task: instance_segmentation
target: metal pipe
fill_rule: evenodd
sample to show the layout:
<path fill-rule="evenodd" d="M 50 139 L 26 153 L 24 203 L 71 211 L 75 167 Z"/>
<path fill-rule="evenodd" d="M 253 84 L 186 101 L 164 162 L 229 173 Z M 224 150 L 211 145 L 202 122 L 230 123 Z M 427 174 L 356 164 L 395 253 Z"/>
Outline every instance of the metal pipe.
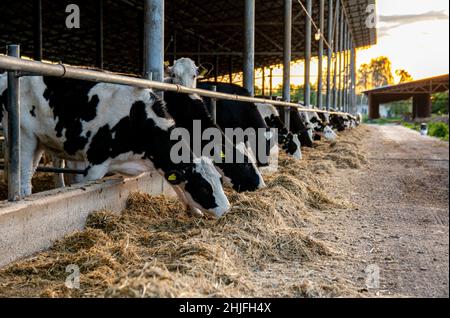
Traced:
<path fill-rule="evenodd" d="M 19 201 L 21 197 L 21 181 L 20 164 L 21 166 L 20 149 L 21 142 L 20 133 L 20 83 L 18 75 L 16 71 L 10 69 L 7 76 L 8 87 L 7 100 L 7 111 L 8 139 L 7 156 L 8 163 L 7 167 L 8 185 L 8 200 L 12 202 Z M 20 45 L 8 45 L 8 56 L 15 58 L 20 58 Z"/>
<path fill-rule="evenodd" d="M 233 84 L 233 56 L 230 55 L 229 58 L 229 83 L 232 84 Z"/>
<path fill-rule="evenodd" d="M 96 32 L 97 30 L 96 39 L 96 66 L 101 69 L 103 69 L 104 65 L 104 29 L 103 25 L 104 15 L 104 11 L 103 0 L 97 0 L 97 27 Z"/>
<path fill-rule="evenodd" d="M 325 17 L 325 0 L 320 0 L 319 11 L 320 11 L 319 16 L 319 25 L 321 35 L 319 40 L 318 59 L 318 77 L 317 100 L 317 107 L 322 110 L 323 106 L 323 62 L 324 40 L 324 33 L 325 21 L 324 23 Z"/>
<path fill-rule="evenodd" d="M 33 50 L 34 48 L 33 58 L 37 61 L 41 61 L 43 56 L 43 47 L 42 24 L 42 0 L 34 0 L 33 3 L 33 39 L 34 37 L 33 44 Z"/>
<path fill-rule="evenodd" d="M 162 82 L 164 75 L 164 4 L 165 0 L 145 0 L 144 5 L 144 45 L 145 77 L 153 80 Z"/>
<path fill-rule="evenodd" d="M 98 71 L 68 66 L 61 64 L 51 64 L 5 56 L 0 55 L 0 68 L 7 70 L 16 70 L 25 73 L 39 74 L 45 76 L 51 76 L 63 78 L 69 78 L 96 82 L 117 84 L 149 89 L 171 91 L 179 93 L 192 94 L 197 94 L 201 96 L 226 100 L 237 101 L 252 103 L 269 103 L 275 106 L 290 107 L 301 109 L 306 112 L 328 113 L 327 111 L 319 110 L 309 110 L 295 103 L 279 101 L 272 101 L 267 99 L 236 95 L 217 92 L 213 92 L 206 90 L 190 88 L 179 85 L 147 80 L 142 78 L 119 75 L 110 72 Z M 338 112 L 328 112 L 332 114 L 339 114 L 344 115 L 344 113 Z"/>
<path fill-rule="evenodd" d="M 36 168 L 36 172 L 46 173 L 50 173 L 61 174 L 61 173 L 66 174 L 75 174 L 84 175 L 86 172 L 86 170 L 82 170 L 70 169 L 63 168 L 47 167 L 40 166 Z M 5 170 L 5 166 L 0 164 L 0 170 Z"/>
<path fill-rule="evenodd" d="M 338 109 L 342 111 L 342 92 L 343 80 L 342 76 L 343 58 L 343 45 L 344 25 L 344 11 L 342 8 L 341 12 L 340 25 L 339 50 L 339 60 L 338 81 Z"/>
<path fill-rule="evenodd" d="M 342 107 L 344 111 L 347 107 L 346 100 L 347 80 L 347 44 L 348 30 L 346 22 L 344 25 L 343 44 L 343 77 L 342 94 L 341 99 L 342 97 Z"/>
<path fill-rule="evenodd" d="M 283 70 L 283 100 L 289 103 L 291 99 L 290 84 L 290 66 L 292 54 L 292 0 L 284 0 L 284 47 Z M 284 119 L 285 126 L 288 130 L 290 127 L 290 109 L 286 108 L 283 115 Z"/>
<path fill-rule="evenodd" d="M 262 70 L 262 86 L 261 84 L 262 92 L 262 96 L 265 97 L 265 90 L 266 92 L 265 87 L 265 67 L 263 67 Z"/>
<path fill-rule="evenodd" d="M 354 113 L 354 115 L 357 111 L 356 98 L 356 51 L 352 40 L 351 45 L 351 85 L 352 89 L 351 94 L 351 108 L 350 113 Z"/>
<path fill-rule="evenodd" d="M 219 72 L 219 56 L 216 56 L 215 59 L 215 69 L 214 78 L 215 82 L 218 82 Z"/>
<path fill-rule="evenodd" d="M 273 93 L 273 68 L 270 68 L 269 71 L 269 94 L 272 99 Z"/>
<path fill-rule="evenodd" d="M 211 99 L 210 112 L 211 116 L 215 124 L 217 124 L 217 99 L 213 98 Z M 217 92 L 217 86 L 213 85 L 211 89 L 213 92 Z"/>
<path fill-rule="evenodd" d="M 244 58 L 243 73 L 244 87 L 249 91 L 251 96 L 254 96 L 254 87 L 255 51 L 255 0 L 245 0 L 244 35 Z"/>
<path fill-rule="evenodd" d="M 338 67 L 338 59 L 339 55 L 338 51 L 339 41 L 339 34 L 340 8 L 340 0 L 336 0 L 335 19 L 335 23 L 334 46 L 335 58 L 334 62 L 333 81 L 333 107 L 336 111 L 337 110 L 338 104 L 338 87 L 337 83 Z"/>
<path fill-rule="evenodd" d="M 331 107 L 332 98 L 331 97 L 332 92 L 331 89 L 331 73 L 333 50 L 334 43 L 333 26 L 333 1 L 335 0 L 329 0 L 328 13 L 328 34 L 327 32 L 329 46 L 327 52 L 327 67 L 326 102 L 326 108 L 328 111 Z"/>
<path fill-rule="evenodd" d="M 305 36 L 305 65 L 304 88 L 304 103 L 305 107 L 309 108 L 311 104 L 311 88 L 310 84 L 311 66 L 311 52 L 312 42 L 311 44 L 312 36 L 312 22 L 310 18 L 312 15 L 312 0 L 306 0 L 306 5 L 307 13 L 306 17 Z"/>

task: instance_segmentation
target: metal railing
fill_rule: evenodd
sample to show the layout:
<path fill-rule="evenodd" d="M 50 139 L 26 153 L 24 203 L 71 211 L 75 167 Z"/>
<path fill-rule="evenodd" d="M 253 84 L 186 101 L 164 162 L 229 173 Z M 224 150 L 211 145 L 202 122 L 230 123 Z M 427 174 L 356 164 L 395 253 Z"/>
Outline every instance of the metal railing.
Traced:
<path fill-rule="evenodd" d="M 326 113 L 330 114 L 351 116 L 351 114 L 335 111 L 330 111 L 315 109 L 308 109 L 298 104 L 276 100 L 221 93 L 215 90 L 211 91 L 200 89 L 194 89 L 175 84 L 163 83 L 140 78 L 122 75 L 61 64 L 56 64 L 46 63 L 30 60 L 20 59 L 20 47 L 17 45 L 8 45 L 8 56 L 0 55 L 0 69 L 8 70 L 8 90 L 7 111 L 8 131 L 5 164 L 8 178 L 8 201 L 19 201 L 21 189 L 20 162 L 20 85 L 19 78 L 23 76 L 49 76 L 115 84 L 126 85 L 135 87 L 197 95 L 213 99 L 213 108 L 217 99 L 255 103 L 269 104 L 286 108 L 295 108 L 305 112 Z M 68 170 L 56 168 L 39 168 L 50 172 L 59 173 L 63 172 L 68 173 L 81 173 L 81 171 L 75 170 Z M 216 110 L 212 109 L 212 113 L 215 118 Z"/>

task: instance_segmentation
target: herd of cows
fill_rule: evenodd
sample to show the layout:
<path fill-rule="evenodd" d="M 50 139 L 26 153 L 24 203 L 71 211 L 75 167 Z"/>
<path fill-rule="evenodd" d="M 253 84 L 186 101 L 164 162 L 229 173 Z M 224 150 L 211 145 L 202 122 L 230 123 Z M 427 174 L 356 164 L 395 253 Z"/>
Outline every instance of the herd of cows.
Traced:
<path fill-rule="evenodd" d="M 98 180 L 111 173 L 135 176 L 151 171 L 157 171 L 169 182 L 186 208 L 198 214 L 208 213 L 221 218 L 231 207 L 222 187 L 225 182 L 238 192 L 255 191 L 266 186 L 260 169 L 272 163 L 253 154 L 260 153 L 262 149 L 252 149 L 249 143 L 238 144 L 229 140 L 223 132 L 227 129 L 252 129 L 257 133 L 261 132 L 267 141 L 263 150 L 269 156 L 271 152 L 280 150 L 300 161 L 302 147 L 313 147 L 314 141 L 324 138 L 328 140 L 336 139 L 335 132 L 358 126 L 361 120 L 352 116 L 306 112 L 296 109 L 291 109 L 289 130 L 285 126 L 277 108 L 269 104 L 255 104 L 236 101 L 216 100 L 216 122 L 209 112 L 211 99 L 173 92 L 164 92 L 162 99 L 151 90 L 107 83 L 97 83 L 70 79 L 41 76 L 21 77 L 20 105 L 21 109 L 21 197 L 32 195 L 31 180 L 44 152 L 48 153 L 58 160 L 65 160 L 68 167 L 84 170 L 85 174 L 66 179 L 66 183 L 76 183 Z M 191 161 L 175 163 L 170 156 L 177 141 L 170 137 L 175 129 L 183 128 L 192 133 L 194 121 L 201 122 L 201 130 L 214 129 L 222 132 L 221 154 L 225 154 L 225 145 L 230 145 L 234 154 L 241 154 L 246 161 L 237 163 L 217 160 L 211 156 L 197 156 L 191 151 Z M 193 88 L 210 89 L 215 85 L 218 92 L 248 96 L 249 92 L 237 85 L 220 83 L 197 82 L 198 68 L 192 60 L 184 58 L 176 61 L 168 70 L 166 81 Z M 7 74 L 0 74 L 0 104 L 2 108 L 0 116 L 7 137 L 6 119 Z M 277 140 L 273 141 L 272 129 L 278 129 Z"/>

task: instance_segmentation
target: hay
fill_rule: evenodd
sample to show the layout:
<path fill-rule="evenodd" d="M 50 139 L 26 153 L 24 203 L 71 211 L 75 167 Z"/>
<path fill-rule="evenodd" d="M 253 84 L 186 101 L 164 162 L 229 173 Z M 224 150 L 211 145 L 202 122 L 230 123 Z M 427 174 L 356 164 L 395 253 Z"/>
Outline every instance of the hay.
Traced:
<path fill-rule="evenodd" d="M 279 172 L 269 177 L 267 181 L 267 188 L 253 193 L 239 194 L 226 189 L 233 209 L 220 221 L 192 218 L 185 213 L 181 204 L 174 199 L 137 193 L 130 196 L 125 210 L 120 216 L 107 211 L 96 212 L 89 217 L 84 231 L 75 233 L 56 243 L 50 250 L 0 270 L 0 296 L 53 297 L 214 297 L 291 296 L 312 297 L 352 295 L 351 290 L 339 287 L 308 283 L 283 287 L 286 295 L 277 290 L 275 294 L 257 284 L 259 271 L 269 264 L 294 263 L 307 269 L 309 262 L 323 258 L 333 257 L 334 252 L 326 243 L 307 236 L 302 229 L 309 224 L 315 224 L 314 210 L 339 209 L 347 207 L 350 203 L 337 200 L 327 195 L 318 172 L 325 175 L 338 167 L 337 158 L 324 159 L 313 159 L 317 149 L 306 154 L 306 160 L 298 162 L 281 155 Z M 321 143 L 318 149 L 328 149 L 359 160 L 357 144 L 352 144 L 350 139 L 345 145 Z M 69 289 L 65 286 L 66 268 L 72 264 L 79 266 L 81 274 L 81 290 Z"/>

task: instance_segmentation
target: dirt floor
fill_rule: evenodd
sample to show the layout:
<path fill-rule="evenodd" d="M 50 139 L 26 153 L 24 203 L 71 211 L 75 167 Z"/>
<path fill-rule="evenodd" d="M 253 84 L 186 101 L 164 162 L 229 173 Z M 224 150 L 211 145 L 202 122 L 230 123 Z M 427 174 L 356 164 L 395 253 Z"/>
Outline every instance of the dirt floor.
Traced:
<path fill-rule="evenodd" d="M 448 297 L 449 266 L 448 239 L 449 144 L 425 137 L 405 128 L 393 126 L 364 126 L 341 134 L 337 143 L 320 142 L 315 149 L 305 150 L 303 162 L 295 162 L 285 157 L 281 158 L 279 172 L 267 178 L 268 188 L 255 193 L 245 194 L 228 193 L 233 209 L 220 221 L 193 218 L 186 215 L 176 201 L 162 197 L 153 198 L 143 194 L 137 194 L 131 197 L 127 208 L 120 217 L 104 210 L 91 216 L 85 231 L 71 235 L 59 242 L 50 250 L 0 270 L 0 296 L 69 297 L 329 297 Z M 69 289 L 65 285 L 70 264 L 80 267 L 80 289 Z"/>

